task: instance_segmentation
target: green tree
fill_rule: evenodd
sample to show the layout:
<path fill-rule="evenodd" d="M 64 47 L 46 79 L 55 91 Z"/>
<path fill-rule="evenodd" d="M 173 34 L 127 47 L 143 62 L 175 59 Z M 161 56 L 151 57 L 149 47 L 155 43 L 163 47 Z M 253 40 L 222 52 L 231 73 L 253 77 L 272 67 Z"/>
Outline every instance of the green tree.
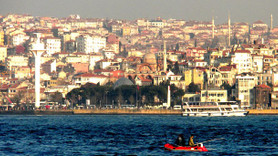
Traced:
<path fill-rule="evenodd" d="M 71 66 L 73 65 L 67 65 L 69 66 L 65 66 L 63 69 L 64 72 L 69 73 L 74 73 L 75 71 L 75 69 Z"/>
<path fill-rule="evenodd" d="M 182 101 L 181 100 L 185 93 L 184 90 L 177 87 L 173 84 L 172 84 L 170 88 L 171 88 L 171 96 L 173 103 L 171 103 L 172 106 L 177 104 L 181 104 Z"/>
<path fill-rule="evenodd" d="M 79 99 L 79 96 L 80 88 L 76 88 L 67 93 L 66 98 L 71 102 L 72 106 L 74 106 L 78 103 Z"/>
<path fill-rule="evenodd" d="M 175 49 L 177 52 L 179 49 L 179 43 L 177 43 Z"/>
<path fill-rule="evenodd" d="M 198 85 L 197 85 L 192 82 L 192 83 L 189 84 L 188 89 L 187 91 L 192 93 L 199 92 L 201 91 Z"/>
<path fill-rule="evenodd" d="M 229 96 L 230 95 L 231 95 L 232 90 L 232 86 L 231 86 L 226 82 L 222 83 L 222 85 L 220 87 L 226 90 L 227 90 Z"/>
<path fill-rule="evenodd" d="M 211 46 L 210 44 L 210 48 L 216 48 L 219 42 L 219 40 L 216 36 L 212 41 Z"/>
<path fill-rule="evenodd" d="M 175 62 L 173 70 L 174 73 L 177 74 L 179 73 L 179 66 L 178 62 L 179 61 Z"/>
<path fill-rule="evenodd" d="M 13 97 L 12 99 L 11 97 L 11 101 L 14 103 L 16 103 L 15 107 L 16 109 L 20 107 L 20 104 L 25 95 L 24 91 L 18 91 Z"/>
<path fill-rule="evenodd" d="M 63 101 L 63 97 L 62 93 L 61 93 L 57 91 L 57 92 L 51 94 L 50 97 L 51 101 L 60 103 L 60 105 Z"/>

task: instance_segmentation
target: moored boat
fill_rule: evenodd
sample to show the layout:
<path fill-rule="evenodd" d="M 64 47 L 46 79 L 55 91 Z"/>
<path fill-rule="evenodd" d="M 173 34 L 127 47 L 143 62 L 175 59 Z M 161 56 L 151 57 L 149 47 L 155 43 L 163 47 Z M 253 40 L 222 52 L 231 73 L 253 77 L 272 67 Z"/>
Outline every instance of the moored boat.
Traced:
<path fill-rule="evenodd" d="M 202 143 L 197 144 L 197 146 L 192 146 L 194 147 L 188 146 L 176 146 L 172 144 L 167 143 L 167 144 L 164 145 L 164 148 L 168 150 L 172 150 L 183 151 L 189 151 L 200 152 L 204 152 L 208 151 L 205 146 L 204 147 Z"/>
<path fill-rule="evenodd" d="M 184 103 L 182 113 L 183 116 L 226 116 L 246 116 L 248 113 L 249 112 L 239 107 L 239 105 L 234 101 L 229 101 L 227 102 L 188 102 Z"/>

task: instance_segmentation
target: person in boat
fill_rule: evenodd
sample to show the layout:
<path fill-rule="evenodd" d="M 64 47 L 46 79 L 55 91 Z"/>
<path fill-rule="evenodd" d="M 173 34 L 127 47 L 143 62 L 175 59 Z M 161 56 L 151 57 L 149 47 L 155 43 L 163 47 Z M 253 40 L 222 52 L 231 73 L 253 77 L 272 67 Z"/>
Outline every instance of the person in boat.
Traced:
<path fill-rule="evenodd" d="M 178 146 L 185 146 L 185 140 L 183 134 L 179 134 L 177 140 L 176 138 L 175 144 Z"/>
<path fill-rule="evenodd" d="M 194 143 L 193 139 L 194 137 L 195 136 L 191 135 L 188 141 L 188 145 L 191 146 L 196 146 Z"/>

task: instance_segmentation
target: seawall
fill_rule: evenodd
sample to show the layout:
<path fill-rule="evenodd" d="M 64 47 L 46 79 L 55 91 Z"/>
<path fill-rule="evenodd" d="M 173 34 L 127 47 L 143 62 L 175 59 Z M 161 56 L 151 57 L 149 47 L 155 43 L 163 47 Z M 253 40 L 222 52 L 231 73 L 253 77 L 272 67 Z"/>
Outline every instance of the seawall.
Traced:
<path fill-rule="evenodd" d="M 28 111 L 24 110 L 10 110 L 8 111 L 0 111 L 0 115 L 73 115 L 73 111 L 71 110 L 26 110 Z"/>
<path fill-rule="evenodd" d="M 27 111 L 23 110 L 18 110 L 0 111 L 0 115 L 181 115 L 181 111 L 179 110 L 175 110 L 145 109 L 76 109 L 72 110 L 31 110 Z M 278 115 L 278 110 L 259 110 L 251 109 L 247 111 L 249 111 L 249 115 Z"/>
<path fill-rule="evenodd" d="M 252 110 L 247 110 L 249 111 L 249 115 L 278 115 L 278 109 L 261 109 L 263 110 L 255 109 L 250 109 Z"/>
<path fill-rule="evenodd" d="M 140 110 L 134 109 L 103 109 L 105 110 L 97 109 L 88 110 L 84 109 L 79 109 L 81 110 L 75 110 L 73 111 L 75 115 L 82 114 L 107 114 L 114 115 L 118 114 L 125 115 L 181 115 L 181 111 L 175 110 L 168 110 L 150 109 L 138 109 Z"/>

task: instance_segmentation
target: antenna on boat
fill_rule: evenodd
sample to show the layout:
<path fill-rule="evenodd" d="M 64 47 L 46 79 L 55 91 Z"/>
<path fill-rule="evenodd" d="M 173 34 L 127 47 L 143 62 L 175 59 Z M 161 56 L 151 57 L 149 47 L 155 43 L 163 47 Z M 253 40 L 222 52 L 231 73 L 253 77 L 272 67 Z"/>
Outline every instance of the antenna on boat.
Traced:
<path fill-rule="evenodd" d="M 226 138 L 218 138 L 209 140 L 207 140 L 200 143 L 204 143 L 213 141 L 225 139 Z"/>

